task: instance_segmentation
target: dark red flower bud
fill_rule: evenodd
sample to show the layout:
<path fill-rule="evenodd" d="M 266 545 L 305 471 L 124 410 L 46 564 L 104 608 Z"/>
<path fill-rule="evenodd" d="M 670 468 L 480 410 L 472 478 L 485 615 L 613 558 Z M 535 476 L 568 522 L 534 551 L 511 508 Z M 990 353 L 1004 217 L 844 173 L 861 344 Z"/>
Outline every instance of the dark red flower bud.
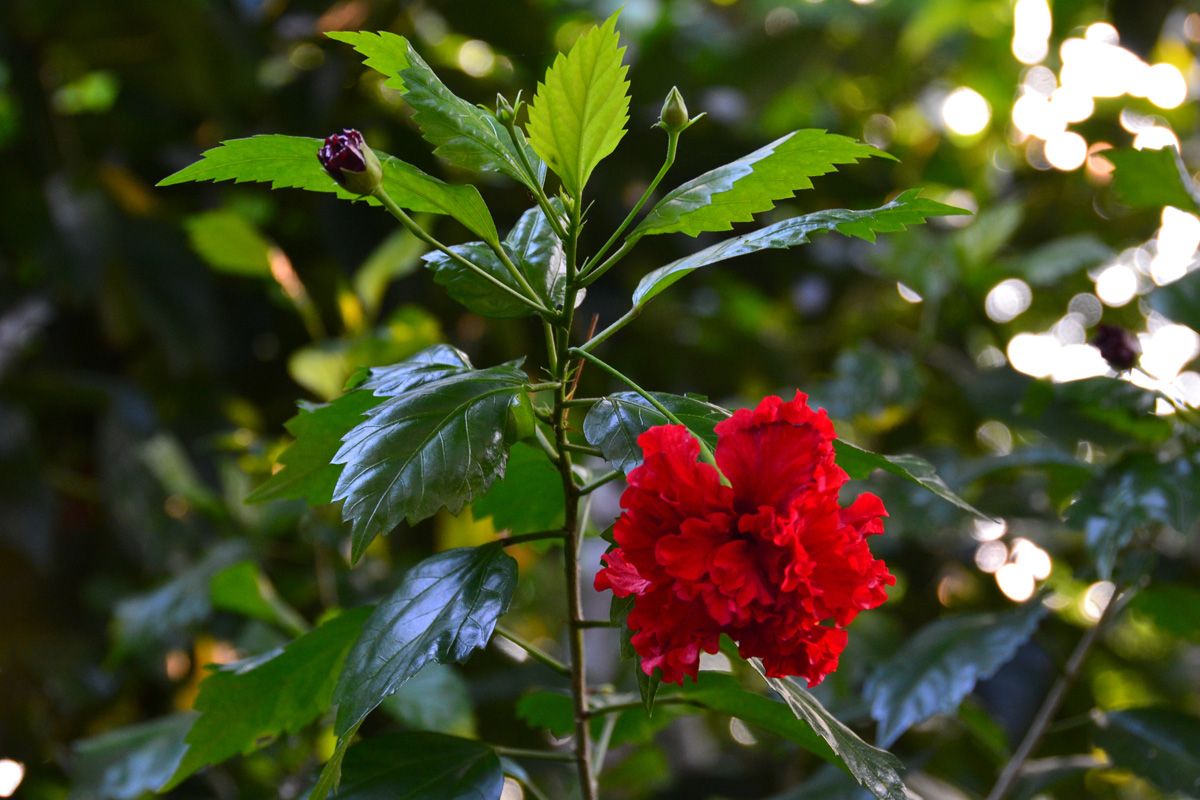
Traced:
<path fill-rule="evenodd" d="M 326 138 L 323 145 L 318 151 L 318 159 L 325 170 L 339 185 L 356 194 L 364 195 L 373 193 L 382 182 L 382 170 L 378 159 L 373 152 L 366 144 L 360 132 L 353 129 L 345 129 L 340 133 L 331 135 Z"/>
<path fill-rule="evenodd" d="M 1091 341 L 1092 345 L 1097 348 L 1110 366 L 1116 371 L 1126 371 L 1132 369 L 1137 362 L 1141 351 L 1137 338 L 1129 331 L 1118 326 L 1104 324 L 1099 326 L 1097 332 Z"/>

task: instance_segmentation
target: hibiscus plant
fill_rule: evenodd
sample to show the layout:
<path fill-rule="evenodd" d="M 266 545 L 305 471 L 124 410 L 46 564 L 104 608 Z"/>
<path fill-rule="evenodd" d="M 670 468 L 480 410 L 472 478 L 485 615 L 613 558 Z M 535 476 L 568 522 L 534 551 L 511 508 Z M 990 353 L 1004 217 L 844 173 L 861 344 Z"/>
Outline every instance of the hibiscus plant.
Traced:
<path fill-rule="evenodd" d="M 541 794 L 522 764 L 559 761 L 582 797 L 591 800 L 620 716 L 661 724 L 681 713 L 716 712 L 765 728 L 847 771 L 877 798 L 905 798 L 899 762 L 836 719 L 808 690 L 836 668 L 853 617 L 884 602 L 893 576 L 870 552 L 867 536 L 883 532 L 884 500 L 866 492 L 844 501 L 845 483 L 882 469 L 974 514 L 919 458 L 876 454 L 837 439 L 828 417 L 798 393 L 730 413 L 699 396 L 662 393 L 603 359 L 604 343 L 634 321 L 645 306 L 694 271 L 766 249 L 798 247 L 820 232 L 867 239 L 959 211 L 909 190 L 872 210 L 817 210 L 731 235 L 643 275 L 626 312 L 601 327 L 584 325 L 585 293 L 646 237 L 724 232 L 755 219 L 841 165 L 889 155 L 867 144 L 823 130 L 798 130 L 658 195 L 695 118 L 676 89 L 666 97 L 658 124 L 665 141 L 665 159 L 621 224 L 589 252 L 584 237 L 594 199 L 588 193 L 589 176 L 619 145 L 629 120 L 629 87 L 615 17 L 584 32 L 552 65 L 530 99 L 498 97 L 492 110 L 453 95 L 403 37 L 388 33 L 330 33 L 359 52 L 411 109 L 414 122 L 440 158 L 457 169 L 498 174 L 520 185 L 531 205 L 503 236 L 476 186 L 443 181 L 394 156 L 373 152 L 356 129 L 317 139 L 271 134 L 227 141 L 161 184 L 231 180 L 325 192 L 384 211 L 429 248 L 423 263 L 454 300 L 483 317 L 527 320 L 544 331 L 545 350 L 524 360 L 477 367 L 457 348 L 438 344 L 396 364 L 360 369 L 336 400 L 303 408 L 287 427 L 295 439 L 251 499 L 339 503 L 355 563 L 381 535 L 446 512 L 491 516 L 504 537 L 480 545 L 444 550 L 409 568 L 377 605 L 330 615 L 314 628 L 297 621 L 294 641 L 268 656 L 222 668 L 201 683 L 193 715 L 178 732 L 185 749 L 167 789 L 199 770 L 315 721 L 332 707 L 335 744 L 309 797 L 499 797 L 507 780 Z M 563 736 L 561 745 L 540 751 L 422 731 L 365 736 L 368 715 L 432 662 L 463 662 L 497 635 L 543 664 L 568 693 L 541 692 L 527 715 Z M 538 561 L 561 559 L 567 600 L 564 654 L 547 653 L 504 622 L 519 583 L 515 547 Z M 592 630 L 617 628 L 630 668 L 616 687 L 590 683 L 586 651 Z M 598 534 L 610 543 L 593 588 L 612 591 L 611 618 L 586 618 L 581 543 Z M 593 491 L 625 480 L 621 517 L 609 531 L 595 531 L 587 512 Z M 435 214 L 455 220 L 475 240 L 447 245 L 429 229 Z M 1042 612 L 1036 600 L 992 628 L 1027 630 Z M 885 744 L 931 709 L 908 709 L 906 717 L 880 720 Z M 702 654 L 726 656 L 725 670 L 702 670 Z"/>

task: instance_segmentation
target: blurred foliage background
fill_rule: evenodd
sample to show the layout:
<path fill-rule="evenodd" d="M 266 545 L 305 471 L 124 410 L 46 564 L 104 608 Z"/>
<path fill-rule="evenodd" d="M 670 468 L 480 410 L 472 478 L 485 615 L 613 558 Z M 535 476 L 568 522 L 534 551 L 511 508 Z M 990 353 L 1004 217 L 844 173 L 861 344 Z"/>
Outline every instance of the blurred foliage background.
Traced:
<path fill-rule="evenodd" d="M 821 687 L 821 698 L 846 720 L 868 721 L 861 682 L 927 622 L 956 611 L 1002 610 L 1044 588 L 1054 613 L 1027 644 L 956 713 L 920 726 L 897 743 L 912 788 L 932 798 L 984 794 L 1083 628 L 1095 620 L 1113 588 L 1095 568 L 1095 516 L 1124 531 L 1156 521 L 1145 558 L 1117 560 L 1155 579 L 1091 659 L 1039 756 L 1060 757 L 1024 796 L 1157 797 L 1160 789 L 1125 769 L 1098 770 L 1091 711 L 1158 704 L 1200 713 L 1200 550 L 1190 532 L 1197 485 L 1186 409 L 1200 401 L 1195 280 L 1200 221 L 1184 199 L 1164 210 L 1151 185 L 1115 192 L 1103 149 L 1180 143 L 1185 162 L 1200 167 L 1196 106 L 1200 10 L 1166 0 L 874 0 L 626 0 L 621 19 L 634 100 L 629 136 L 593 179 L 592 248 L 618 223 L 660 164 L 664 136 L 649 127 L 672 84 L 707 118 L 686 134 L 668 185 L 734 159 L 799 126 L 863 137 L 901 159 L 847 167 L 774 213 L 875 205 L 900 188 L 920 184 L 933 196 L 978 212 L 869 245 L 835 236 L 692 278 L 607 345 L 607 359 L 654 390 L 701 392 L 732 408 L 799 387 L 829 409 L 843 437 L 882 452 L 925 455 L 960 493 L 1005 524 L 982 525 L 905 483 L 873 480 L 893 515 L 876 547 L 901 580 L 889 604 L 856 623 L 841 669 Z M 205 666 L 261 652 L 285 640 L 290 606 L 309 619 L 375 597 L 424 552 L 494 537 L 492 521 L 445 517 L 379 541 L 352 572 L 336 511 L 243 501 L 270 470 L 296 402 L 329 400 L 357 366 L 390 363 L 440 340 L 456 344 L 484 365 L 542 350 L 536 322 L 486 321 L 455 306 L 419 267 L 420 248 L 382 213 L 313 194 L 224 185 L 154 189 L 154 183 L 223 139 L 270 132 L 315 136 L 355 126 L 376 146 L 451 180 L 476 180 L 504 226 L 529 205 L 516 185 L 435 164 L 399 101 L 352 51 L 321 34 L 349 28 L 404 33 L 457 93 L 478 103 L 532 88 L 555 53 L 616 2 L 321 0 L 6 0 L 0 8 L 0 760 L 22 797 L 50 798 L 106 795 L 75 741 L 189 708 Z M 843 780 L 770 735 L 695 716 L 666 727 L 626 732 L 637 750 L 615 740 L 604 789 L 613 798 L 855 797 Z M 536 747 L 543 737 L 510 710 L 543 669 L 495 647 L 463 666 L 432 671 L 388 708 L 393 723 Z M 305 731 L 184 783 L 176 797 L 299 796 L 332 743 L 327 732 Z M 562 621 L 557 569 L 526 548 L 513 626 L 552 649 Z M 588 295 L 585 312 L 611 322 L 641 274 L 692 249 L 689 240 L 653 236 Z M 1086 341 L 1102 318 L 1140 334 L 1143 368 L 1118 381 Z M 593 673 L 620 679 L 614 644 L 595 634 Z M 609 486 L 592 505 L 597 530 L 615 517 L 620 486 Z M 467 237 L 443 218 L 437 235 L 451 243 Z M 605 598 L 588 596 L 594 617 L 608 613 Z"/>

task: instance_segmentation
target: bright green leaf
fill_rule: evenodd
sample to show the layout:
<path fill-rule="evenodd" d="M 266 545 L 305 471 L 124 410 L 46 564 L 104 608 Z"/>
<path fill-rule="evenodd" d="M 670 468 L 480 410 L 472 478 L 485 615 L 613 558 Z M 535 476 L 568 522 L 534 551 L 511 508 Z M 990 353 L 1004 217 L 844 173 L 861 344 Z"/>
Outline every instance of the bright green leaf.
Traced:
<path fill-rule="evenodd" d="M 723 241 L 652 271 L 639 282 L 633 297 L 634 308 L 641 308 L 672 285 L 695 270 L 737 257 L 767 249 L 788 248 L 808 243 L 812 234 L 836 232 L 873 242 L 877 233 L 896 232 L 925 221 L 927 217 L 960 214 L 967 212 L 919 196 L 919 190 L 908 190 L 889 203 L 876 209 L 857 211 L 838 209 L 825 210 L 785 220 L 755 231 Z"/>
<path fill-rule="evenodd" d="M 584 420 L 583 431 L 588 442 L 601 449 L 605 459 L 617 469 L 627 473 L 643 461 L 643 455 L 636 439 L 649 428 L 670 423 L 663 415 L 635 392 L 619 392 L 603 398 L 592 407 Z M 650 393 L 693 432 L 712 447 L 716 445 L 715 425 L 731 413 L 698 397 L 658 393 Z"/>
<path fill-rule="evenodd" d="M 518 442 L 511 449 L 503 478 L 495 482 L 485 495 L 476 501 L 472 507 L 475 518 L 491 517 L 496 530 L 507 530 L 511 536 L 561 528 L 564 517 L 563 485 L 560 473 L 540 448 Z"/>
<path fill-rule="evenodd" d="M 909 728 L 935 715 L 953 711 L 978 682 L 989 678 L 1013 658 L 1020 647 L 1030 638 L 1047 610 L 1039 601 L 1034 600 L 1011 612 L 959 615 L 939 620 L 923 628 L 896 656 L 880 665 L 863 690 L 878 725 L 877 741 L 888 747 Z"/>
<path fill-rule="evenodd" d="M 475 650 L 486 646 L 498 618 L 507 611 L 517 580 L 516 562 L 497 544 L 449 550 L 424 560 L 406 573 L 400 586 L 374 610 L 345 664 L 334 696 L 338 706 L 335 732 L 343 739 L 376 707 L 430 662 L 463 662 Z"/>
<path fill-rule="evenodd" d="M 992 519 L 968 503 L 950 489 L 936 471 L 933 465 L 925 459 L 911 455 L 886 455 L 874 453 L 840 439 L 834 442 L 837 463 L 854 479 L 866 479 L 874 470 L 879 469 L 921 486 L 940 498 L 985 520 Z"/>
<path fill-rule="evenodd" d="M 161 788 L 173 774 L 184 755 L 185 747 L 184 739 L 196 718 L 195 714 L 183 713 L 112 731 L 75 743 L 70 771 L 73 783 L 71 800 L 134 800 Z"/>
<path fill-rule="evenodd" d="M 1182 584 L 1156 583 L 1136 593 L 1128 606 L 1130 613 L 1139 615 L 1151 621 L 1156 628 L 1168 634 L 1193 643 L 1200 644 L 1200 589 Z"/>
<path fill-rule="evenodd" d="M 561 307 L 565 296 L 565 263 L 562 245 L 553 232 L 541 210 L 535 207 L 525 212 L 502 244 L 510 259 L 533 288 L 544 305 L 551 309 Z M 435 272 L 435 281 L 446 288 L 453 298 L 475 313 L 492 318 L 520 318 L 534 313 L 530 305 L 503 291 L 440 251 L 433 251 L 422 257 L 427 266 Z M 514 291 L 524 294 L 523 290 L 492 249 L 481 242 L 470 242 L 449 248 L 478 266 Z"/>
<path fill-rule="evenodd" d="M 1128 709 L 1099 715 L 1094 737 L 1095 743 L 1105 751 L 1116 767 L 1128 770 L 1150 781 L 1167 792 L 1177 792 L 1189 796 L 1200 796 L 1200 719 L 1172 708 L 1145 707 Z"/>
<path fill-rule="evenodd" d="M 297 188 L 311 191 L 336 193 L 340 198 L 352 200 L 363 199 L 373 205 L 379 204 L 375 198 L 361 198 L 340 188 L 320 165 L 316 155 L 321 143 L 319 139 L 280 135 L 262 135 L 228 141 L 202 154 L 202 159 L 158 182 L 158 187 L 197 181 L 269 182 L 272 189 Z M 485 241 L 498 243 L 498 235 L 489 211 L 474 186 L 447 184 L 396 158 L 377 152 L 384 171 L 383 188 L 401 209 L 450 215 Z"/>
<path fill-rule="evenodd" d="M 1112 163 L 1115 168 L 1113 179 L 1113 191 L 1122 202 L 1135 209 L 1151 209 L 1158 210 L 1167 205 L 1194 212 L 1198 207 L 1197 190 L 1177 150 L 1173 146 L 1156 150 L 1112 149 L 1103 152 L 1102 157 Z"/>
<path fill-rule="evenodd" d="M 369 411 L 366 419 L 348 433 L 332 462 L 345 466 L 335 487 L 334 500 L 344 500 L 342 516 L 353 525 L 352 558 L 357 559 L 376 536 L 389 531 L 405 519 L 412 525 L 445 508 L 456 514 L 503 473 L 512 432 L 509 426 L 510 409 L 519 402 L 528 376 L 513 363 L 485 369 L 454 373 L 399 394 Z"/>
<path fill-rule="evenodd" d="M 275 623 L 278 619 L 275 608 L 266 598 L 267 591 L 272 591 L 255 563 L 251 561 L 240 561 L 224 569 L 210 579 L 210 598 L 214 608 L 270 623 Z"/>
<path fill-rule="evenodd" d="M 688 181 L 663 197 L 634 230 L 630 237 L 680 232 L 694 237 L 704 232 L 732 230 L 732 223 L 752 221 L 754 215 L 772 209 L 777 201 L 793 197 L 796 191 L 812 188 L 812 178 L 834 171 L 837 165 L 850 164 L 872 156 L 891 157 L 884 152 L 850 138 L 816 129 L 806 129 L 793 132 L 737 160 Z"/>
<path fill-rule="evenodd" d="M 200 715 L 187 736 L 188 749 L 168 788 L 173 787 L 198 769 L 262 747 L 264 742 L 281 734 L 297 732 L 329 708 L 338 674 L 370 611 L 364 608 L 344 612 L 280 649 L 245 661 L 221 667 L 201 683 L 195 706 Z"/>
<path fill-rule="evenodd" d="M 533 190 L 541 184 L 536 179 L 540 164 L 532 149 L 523 140 L 521 145 L 535 175 L 532 179 L 526 174 L 517 145 L 510 134 L 492 113 L 460 98 L 449 90 L 403 37 L 387 32 L 364 32 L 331 32 L 329 37 L 349 44 L 368 58 L 363 63 L 388 77 L 384 84 L 402 93 L 405 100 L 414 110 L 414 119 L 426 140 L 435 145 L 435 154 L 458 166 L 505 174 Z"/>
<path fill-rule="evenodd" d="M 242 215 L 229 211 L 209 211 L 190 217 L 185 223 L 192 247 L 213 268 L 234 274 L 255 277 L 271 277 L 270 259 L 271 243 L 248 221 Z"/>
<path fill-rule="evenodd" d="M 528 133 L 533 149 L 562 180 L 564 186 L 572 196 L 579 197 L 596 165 L 613 152 L 624 135 L 629 116 L 629 82 L 625 79 L 628 68 L 621 63 L 626 48 L 620 47 L 615 14 L 604 23 L 583 34 L 566 54 L 560 53 L 546 74 L 529 109 Z"/>
<path fill-rule="evenodd" d="M 900 777 L 901 763 L 892 753 L 868 744 L 827 710 L 811 693 L 792 678 L 781 679 L 767 677 L 758 659 L 751 659 L 749 663 L 784 701 L 798 719 L 805 721 L 837 755 L 841 762 L 860 784 L 881 800 L 906 800 L 909 794 Z"/>
<path fill-rule="evenodd" d="M 367 739 L 350 748 L 343 763 L 343 782 L 336 796 L 340 800 L 497 800 L 504 788 L 504 777 L 499 758 L 489 746 L 480 742 L 427 732 L 391 734 Z"/>

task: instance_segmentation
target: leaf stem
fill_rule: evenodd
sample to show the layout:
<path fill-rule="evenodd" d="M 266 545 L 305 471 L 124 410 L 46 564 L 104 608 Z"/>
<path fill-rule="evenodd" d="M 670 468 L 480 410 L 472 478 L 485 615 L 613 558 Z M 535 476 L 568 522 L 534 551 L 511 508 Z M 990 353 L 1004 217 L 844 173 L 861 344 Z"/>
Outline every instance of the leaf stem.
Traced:
<path fill-rule="evenodd" d="M 412 234 L 427 245 L 440 251 L 459 264 L 475 273 L 489 283 L 535 310 L 539 315 L 552 316 L 553 312 L 545 307 L 540 301 L 525 296 L 436 239 L 422 228 L 402 209 L 391 199 L 389 194 L 381 186 L 374 194 L 387 211 L 394 217 Z"/>
<path fill-rule="evenodd" d="M 551 539 L 560 539 L 564 538 L 563 532 L 558 530 L 515 535 L 501 538 L 498 541 L 503 547 L 535 541 Z"/>
<path fill-rule="evenodd" d="M 600 249 L 590 258 L 581 271 L 585 287 L 599 277 L 619 260 L 636 242 L 639 237 L 627 239 L 615 255 L 593 271 L 593 267 L 602 259 L 633 221 L 657 188 L 673 164 L 676 157 L 677 147 L 680 131 L 668 131 L 667 151 L 663 163 L 658 172 L 626 217 Z"/>
<path fill-rule="evenodd" d="M 687 426 L 670 411 L 656 398 L 646 390 L 612 366 L 582 348 L 575 347 L 568 349 L 568 354 L 580 357 L 628 386 L 643 398 L 672 424 Z M 692 432 L 699 444 L 702 459 L 714 467 L 721 474 L 710 446 L 700 437 Z"/>
<path fill-rule="evenodd" d="M 522 758 L 559 761 L 574 761 L 573 753 L 562 751 L 551 751 L 512 747 L 497 745 L 490 745 L 497 754 L 514 758 Z"/>
<path fill-rule="evenodd" d="M 596 397 L 585 397 L 583 398 L 571 398 L 566 401 L 566 405 L 568 408 L 592 406 L 604 398 Z"/>
<path fill-rule="evenodd" d="M 550 381 L 552 382 L 547 382 L 528 384 L 524 387 L 527 392 L 536 392 L 547 391 L 558 388 L 560 383 L 556 381 Z"/>
<path fill-rule="evenodd" d="M 504 626 L 498 624 L 495 628 L 496 634 L 511 642 L 526 652 L 532 658 L 564 676 L 569 676 L 571 672 L 570 668 L 564 663 Z"/>
<path fill-rule="evenodd" d="M 589 455 L 597 457 L 603 457 L 602 453 L 598 448 L 587 445 L 576 444 L 574 443 L 566 442 L 560 447 L 569 452 L 573 452 L 585 455 Z"/>
<path fill-rule="evenodd" d="M 1027 760 L 1034 751 L 1059 708 L 1067 692 L 1077 679 L 1092 648 L 1108 625 L 1136 594 L 1139 587 L 1131 587 L 1112 597 L 1097 623 L 1083 634 L 1065 665 L 1062 673 L 1050 689 L 1020 744 L 1001 772 L 986 800 L 1003 800 L 1012 788 Z"/>
<path fill-rule="evenodd" d="M 579 489 L 580 495 L 587 495 L 604 485 L 623 476 L 623 473 L 618 470 L 613 470 L 583 485 Z"/>
<path fill-rule="evenodd" d="M 529 160 L 526 150 L 524 137 L 517 128 L 515 118 L 506 126 L 512 139 L 520 161 L 529 179 L 529 186 L 532 187 L 535 198 L 556 235 L 561 241 L 566 242 L 568 236 L 547 196 L 541 183 Z"/>
<path fill-rule="evenodd" d="M 626 313 L 586 342 L 580 346 L 581 350 L 589 351 L 600 344 L 634 320 L 639 316 L 642 310 L 640 306 L 635 306 Z"/>
<path fill-rule="evenodd" d="M 578 627 L 585 628 L 620 628 L 620 624 L 608 620 L 596 619 L 583 619 L 575 623 Z"/>

